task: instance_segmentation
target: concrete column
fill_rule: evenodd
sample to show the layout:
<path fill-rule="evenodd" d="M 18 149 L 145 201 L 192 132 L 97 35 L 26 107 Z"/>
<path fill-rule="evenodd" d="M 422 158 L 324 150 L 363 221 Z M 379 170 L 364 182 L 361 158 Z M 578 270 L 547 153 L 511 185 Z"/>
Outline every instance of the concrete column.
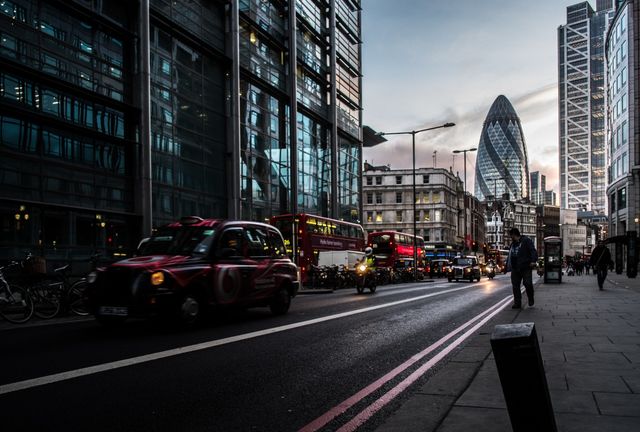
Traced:
<path fill-rule="evenodd" d="M 336 5 L 335 0 L 330 0 L 329 20 L 330 42 L 330 96 L 331 144 L 331 180 L 330 217 L 337 219 L 339 215 L 338 194 L 338 179 L 339 175 L 338 162 L 338 152 L 339 148 L 338 139 L 337 110 L 337 84 L 336 71 L 337 67 L 336 60 L 337 41 L 336 34 Z"/>
<path fill-rule="evenodd" d="M 143 217 L 142 224 L 142 236 L 150 236 L 153 227 L 152 202 L 152 161 L 151 138 L 151 119 L 150 86 L 151 73 L 150 66 L 150 33 L 149 0 L 141 0 L 139 4 L 139 42 L 140 72 L 138 76 L 138 83 L 141 115 L 140 122 L 140 187 L 139 191 L 140 195 L 137 207 Z"/>
<path fill-rule="evenodd" d="M 230 128 L 230 133 L 227 134 L 227 175 L 229 197 L 228 198 L 228 219 L 250 218 L 250 215 L 241 215 L 241 193 L 240 189 L 241 185 L 240 154 L 241 130 L 240 120 L 241 116 L 240 111 L 240 52 L 239 1 L 232 1 L 230 4 L 230 35 L 227 47 L 229 53 L 232 59 L 232 63 L 230 81 L 230 118 L 228 123 Z"/>

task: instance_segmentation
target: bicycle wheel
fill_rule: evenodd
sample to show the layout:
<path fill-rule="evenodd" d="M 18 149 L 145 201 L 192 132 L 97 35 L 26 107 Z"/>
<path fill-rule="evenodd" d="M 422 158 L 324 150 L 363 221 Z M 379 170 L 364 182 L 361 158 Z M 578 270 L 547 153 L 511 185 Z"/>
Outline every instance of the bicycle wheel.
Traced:
<path fill-rule="evenodd" d="M 89 314 L 89 312 L 86 306 L 84 297 L 87 284 L 86 280 L 83 279 L 73 283 L 67 292 L 66 299 L 68 310 L 77 315 L 81 316 L 85 316 Z"/>
<path fill-rule="evenodd" d="M 29 294 L 24 288 L 14 285 L 10 285 L 2 292 L 0 292 L 0 315 L 9 322 L 19 324 L 24 323 L 30 319 L 34 312 L 34 304 Z"/>
<path fill-rule="evenodd" d="M 59 290 L 60 292 L 60 283 L 49 281 L 44 281 L 31 287 L 30 291 L 34 304 L 34 312 L 36 316 L 42 319 L 50 319 L 54 317 L 59 313 L 61 306 Z"/>

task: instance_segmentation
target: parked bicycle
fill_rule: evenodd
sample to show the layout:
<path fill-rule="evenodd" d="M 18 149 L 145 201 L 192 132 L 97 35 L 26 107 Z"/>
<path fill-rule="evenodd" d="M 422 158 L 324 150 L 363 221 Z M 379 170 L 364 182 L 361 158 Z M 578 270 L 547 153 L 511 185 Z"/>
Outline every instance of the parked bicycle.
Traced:
<path fill-rule="evenodd" d="M 27 322 L 32 316 L 34 312 L 34 304 L 27 290 L 17 285 L 8 282 L 5 277 L 4 273 L 5 269 L 21 266 L 21 263 L 13 261 L 8 266 L 0 267 L 0 315 L 9 322 L 18 324 Z"/>
<path fill-rule="evenodd" d="M 89 310 L 86 306 L 85 297 L 86 289 L 88 285 L 88 280 L 89 275 L 87 275 L 70 285 L 65 296 L 65 303 L 68 311 L 80 316 L 85 316 L 89 314 Z M 90 274 L 94 272 L 97 268 L 98 261 L 101 253 L 95 253 L 89 258 L 90 266 Z"/>

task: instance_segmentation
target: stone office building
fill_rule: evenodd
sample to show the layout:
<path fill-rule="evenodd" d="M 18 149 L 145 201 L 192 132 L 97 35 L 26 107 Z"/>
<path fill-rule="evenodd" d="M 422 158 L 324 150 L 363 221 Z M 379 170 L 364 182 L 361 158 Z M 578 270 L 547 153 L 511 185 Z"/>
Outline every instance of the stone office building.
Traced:
<path fill-rule="evenodd" d="M 416 212 L 415 217 L 417 234 L 424 238 L 428 256 L 440 255 L 451 256 L 463 248 L 465 218 L 463 206 L 467 203 L 467 232 L 472 242 L 484 243 L 484 211 L 478 200 L 469 194 L 464 198 L 462 180 L 451 171 L 441 168 L 418 168 L 416 172 Z M 413 233 L 414 222 L 413 217 L 413 178 L 411 169 L 403 169 L 393 170 L 386 166 L 374 167 L 365 163 L 365 170 L 363 174 L 363 203 L 364 227 L 367 232 L 390 230 Z"/>

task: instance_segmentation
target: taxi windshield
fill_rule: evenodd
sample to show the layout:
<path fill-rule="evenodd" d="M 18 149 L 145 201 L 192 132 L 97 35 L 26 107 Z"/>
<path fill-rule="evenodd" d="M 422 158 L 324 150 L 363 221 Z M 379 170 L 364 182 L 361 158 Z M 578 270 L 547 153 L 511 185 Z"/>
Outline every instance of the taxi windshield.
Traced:
<path fill-rule="evenodd" d="M 473 260 L 470 258 L 455 258 L 454 261 L 454 265 L 463 266 L 468 266 L 473 264 Z"/>
<path fill-rule="evenodd" d="M 139 255 L 143 256 L 148 255 L 204 255 L 208 253 L 215 230 L 208 227 L 198 227 L 183 226 L 179 227 L 168 227 L 160 228 L 141 248 Z"/>

